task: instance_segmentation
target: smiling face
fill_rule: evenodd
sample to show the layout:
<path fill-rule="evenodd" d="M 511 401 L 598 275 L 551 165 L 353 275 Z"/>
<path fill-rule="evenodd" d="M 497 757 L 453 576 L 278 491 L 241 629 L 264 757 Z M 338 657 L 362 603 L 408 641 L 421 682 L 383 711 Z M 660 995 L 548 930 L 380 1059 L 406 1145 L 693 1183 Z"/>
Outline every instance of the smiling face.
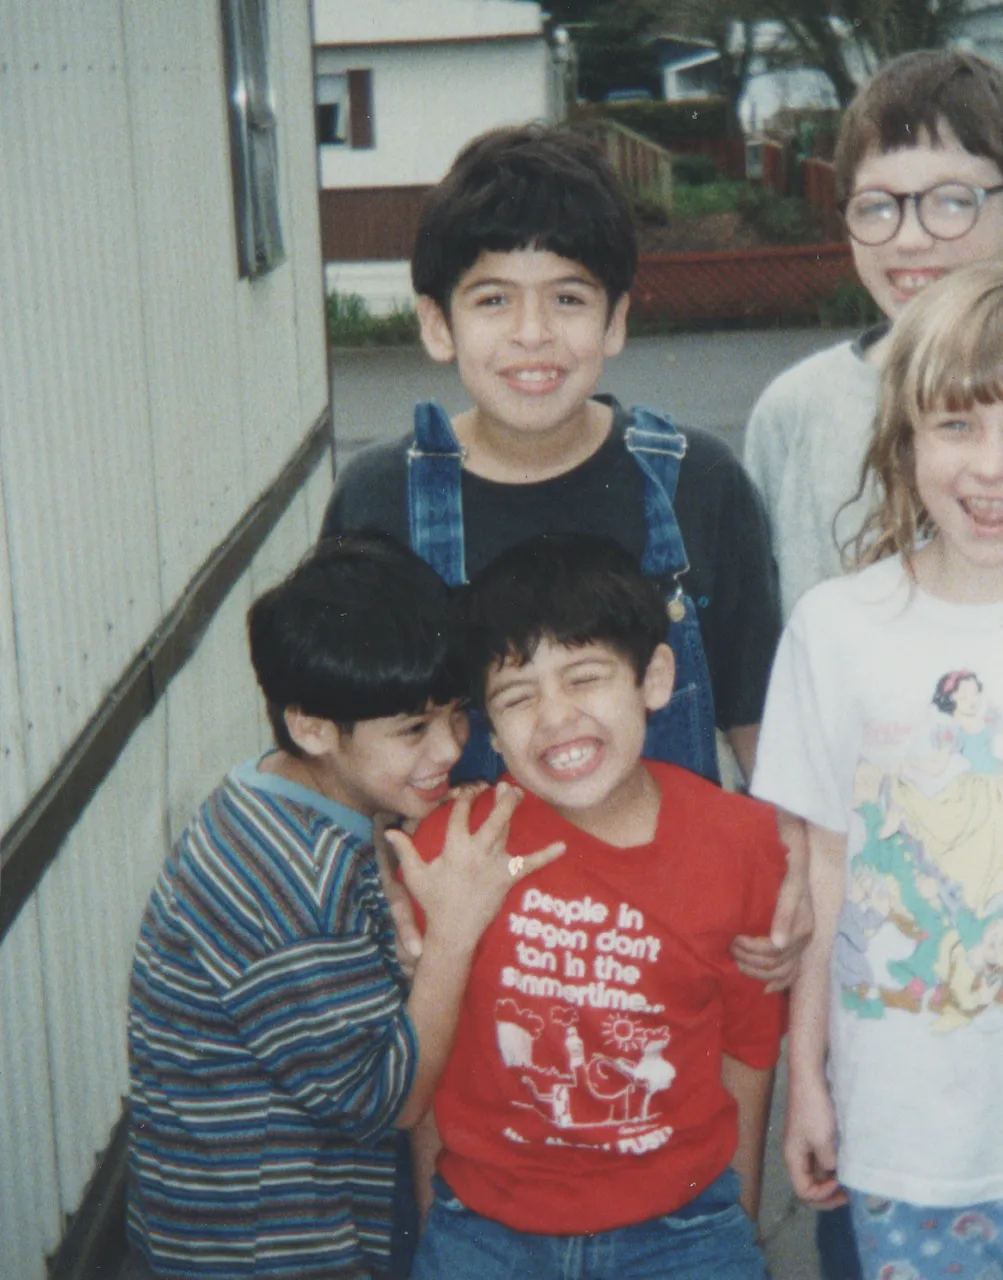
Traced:
<path fill-rule="evenodd" d="M 598 643 L 565 647 L 543 637 L 529 660 L 520 666 L 513 659 L 491 669 L 486 677 L 485 700 L 495 743 L 516 781 L 575 825 L 614 844 L 625 846 L 650 840 L 650 776 L 641 761 L 647 713 L 668 704 L 675 669 L 670 648 L 659 644 L 640 684 L 630 662 L 606 644 Z"/>
<path fill-rule="evenodd" d="M 418 299 L 423 342 L 434 359 L 444 362 L 456 359 L 463 384 L 476 405 L 479 428 L 497 435 L 534 433 L 549 438 L 575 432 L 585 423 L 586 403 L 599 383 L 605 358 L 619 353 L 625 340 L 628 299 L 623 296 L 611 310 L 601 282 L 581 265 L 550 252 L 527 249 L 509 252 L 484 252 L 462 276 L 452 295 L 448 319 L 429 297 Z"/>
<path fill-rule="evenodd" d="M 917 491 L 936 528 L 935 539 L 915 557 L 918 581 L 943 598 L 974 603 L 1003 600 L 1003 401 L 987 405 L 976 404 L 968 411 L 932 411 L 921 415 L 915 427 L 915 466 Z"/>
<path fill-rule="evenodd" d="M 921 227 L 913 204 L 907 204 L 897 235 L 884 245 L 869 246 L 850 241 L 858 276 L 879 307 L 889 318 L 895 318 L 912 297 L 933 280 L 967 263 L 998 259 L 1003 253 L 1003 193 L 987 197 L 975 226 L 966 235 L 951 241 L 937 240 Z M 941 183 L 960 182 L 988 189 L 1003 182 L 1003 174 L 994 161 L 965 151 L 946 122 L 939 125 L 940 145 L 934 147 L 923 130 L 917 145 L 888 152 L 869 152 L 856 170 L 851 195 L 867 190 L 881 190 L 897 193 L 923 191 Z"/>
<path fill-rule="evenodd" d="M 308 752 L 306 762 L 316 787 L 332 799 L 370 818 L 379 811 L 415 819 L 426 817 L 445 798 L 449 788 L 449 772 L 458 759 L 468 736 L 467 715 L 455 702 L 444 706 L 431 706 L 421 715 L 401 715 L 358 721 L 351 730 L 344 730 L 327 720 L 321 737 L 309 743 L 293 730 L 298 744 Z"/>

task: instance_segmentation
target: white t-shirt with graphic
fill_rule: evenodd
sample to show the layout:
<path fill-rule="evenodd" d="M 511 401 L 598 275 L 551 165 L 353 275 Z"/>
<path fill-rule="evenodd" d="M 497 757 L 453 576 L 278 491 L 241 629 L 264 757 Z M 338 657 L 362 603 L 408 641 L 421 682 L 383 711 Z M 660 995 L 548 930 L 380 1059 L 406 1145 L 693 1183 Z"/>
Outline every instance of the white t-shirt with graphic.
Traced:
<path fill-rule="evenodd" d="M 911 584 L 898 557 L 812 589 L 797 605 L 780 645 L 767 700 L 752 789 L 754 794 L 830 830 L 847 834 L 846 894 L 832 960 L 830 1072 L 840 1132 L 839 1177 L 850 1188 L 920 1204 L 955 1206 L 1003 1198 L 1003 604 L 959 606 L 929 596 Z"/>

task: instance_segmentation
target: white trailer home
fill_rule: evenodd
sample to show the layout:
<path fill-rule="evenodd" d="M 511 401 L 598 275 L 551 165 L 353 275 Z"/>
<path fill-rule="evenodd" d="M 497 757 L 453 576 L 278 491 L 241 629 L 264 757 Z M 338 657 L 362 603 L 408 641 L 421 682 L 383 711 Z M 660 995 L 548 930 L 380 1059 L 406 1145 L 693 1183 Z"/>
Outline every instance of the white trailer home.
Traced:
<path fill-rule="evenodd" d="M 308 0 L 0 0 L 0 1043 L 0 1280 L 41 1280 L 50 1277 L 106 1275 L 94 1260 L 103 1220 L 119 1211 L 123 1172 L 127 989 L 132 950 L 144 901 L 172 839 L 226 767 L 262 746 L 267 737 L 245 651 L 244 614 L 251 597 L 299 559 L 315 534 L 332 478 L 314 134 L 311 23 Z"/>
<path fill-rule="evenodd" d="M 521 0 L 321 0 L 314 0 L 318 159 L 322 232 L 328 291 L 361 294 L 378 313 L 412 299 L 408 263 L 420 208 L 429 188 L 443 177 L 458 149 L 487 128 L 537 119 L 556 119 L 563 111 L 565 49 L 558 40 L 552 50 L 541 5 Z"/>

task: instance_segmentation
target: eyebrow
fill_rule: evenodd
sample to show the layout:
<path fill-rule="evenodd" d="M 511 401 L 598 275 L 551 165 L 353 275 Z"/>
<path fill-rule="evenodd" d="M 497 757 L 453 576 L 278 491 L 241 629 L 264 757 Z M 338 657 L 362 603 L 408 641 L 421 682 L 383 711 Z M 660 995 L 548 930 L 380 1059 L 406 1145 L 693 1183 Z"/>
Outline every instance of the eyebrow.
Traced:
<path fill-rule="evenodd" d="M 501 277 L 490 277 L 471 281 L 461 287 L 460 293 L 470 293 L 482 288 L 521 287 L 515 279 Z M 571 285 L 583 286 L 596 291 L 602 291 L 603 287 L 599 282 L 592 280 L 586 276 L 576 275 L 570 275 L 557 280 L 546 282 L 552 287 L 567 287 Z"/>

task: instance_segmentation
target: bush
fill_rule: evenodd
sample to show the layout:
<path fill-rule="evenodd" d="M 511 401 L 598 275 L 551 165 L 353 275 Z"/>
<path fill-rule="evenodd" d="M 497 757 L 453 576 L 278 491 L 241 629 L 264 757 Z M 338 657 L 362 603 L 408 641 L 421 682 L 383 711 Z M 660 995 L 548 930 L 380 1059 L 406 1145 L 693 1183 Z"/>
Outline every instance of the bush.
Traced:
<path fill-rule="evenodd" d="M 387 315 L 375 316 L 370 313 L 364 300 L 356 294 L 345 295 L 334 292 L 327 297 L 328 340 L 332 346 L 389 346 L 410 344 L 419 341 L 419 330 L 416 312 L 409 306 L 395 309 Z"/>
<path fill-rule="evenodd" d="M 714 182 L 698 185 L 676 184 L 673 189 L 674 217 L 682 219 L 733 211 L 739 208 L 746 185 L 741 182 L 719 180 Z"/>
<path fill-rule="evenodd" d="M 799 197 L 778 195 L 767 188 L 753 185 L 744 185 L 737 205 L 745 221 L 755 228 L 768 243 L 782 245 L 816 244 L 826 239 L 819 212 Z"/>
<path fill-rule="evenodd" d="M 870 294 L 858 281 L 849 279 L 842 282 L 827 296 L 819 299 L 817 305 L 819 321 L 824 327 L 845 327 L 866 328 L 881 321 L 883 316 Z"/>
<path fill-rule="evenodd" d="M 576 109 L 573 121 L 586 126 L 595 119 L 606 117 L 653 140 L 670 151 L 677 142 L 695 139 L 724 139 L 731 136 L 732 115 L 730 105 L 725 98 L 709 98 L 678 102 L 657 101 L 601 104 L 582 106 Z"/>
<path fill-rule="evenodd" d="M 698 153 L 684 153 L 674 155 L 672 164 L 674 180 L 679 184 L 696 185 L 710 184 L 719 181 L 721 176 L 713 157 Z"/>

